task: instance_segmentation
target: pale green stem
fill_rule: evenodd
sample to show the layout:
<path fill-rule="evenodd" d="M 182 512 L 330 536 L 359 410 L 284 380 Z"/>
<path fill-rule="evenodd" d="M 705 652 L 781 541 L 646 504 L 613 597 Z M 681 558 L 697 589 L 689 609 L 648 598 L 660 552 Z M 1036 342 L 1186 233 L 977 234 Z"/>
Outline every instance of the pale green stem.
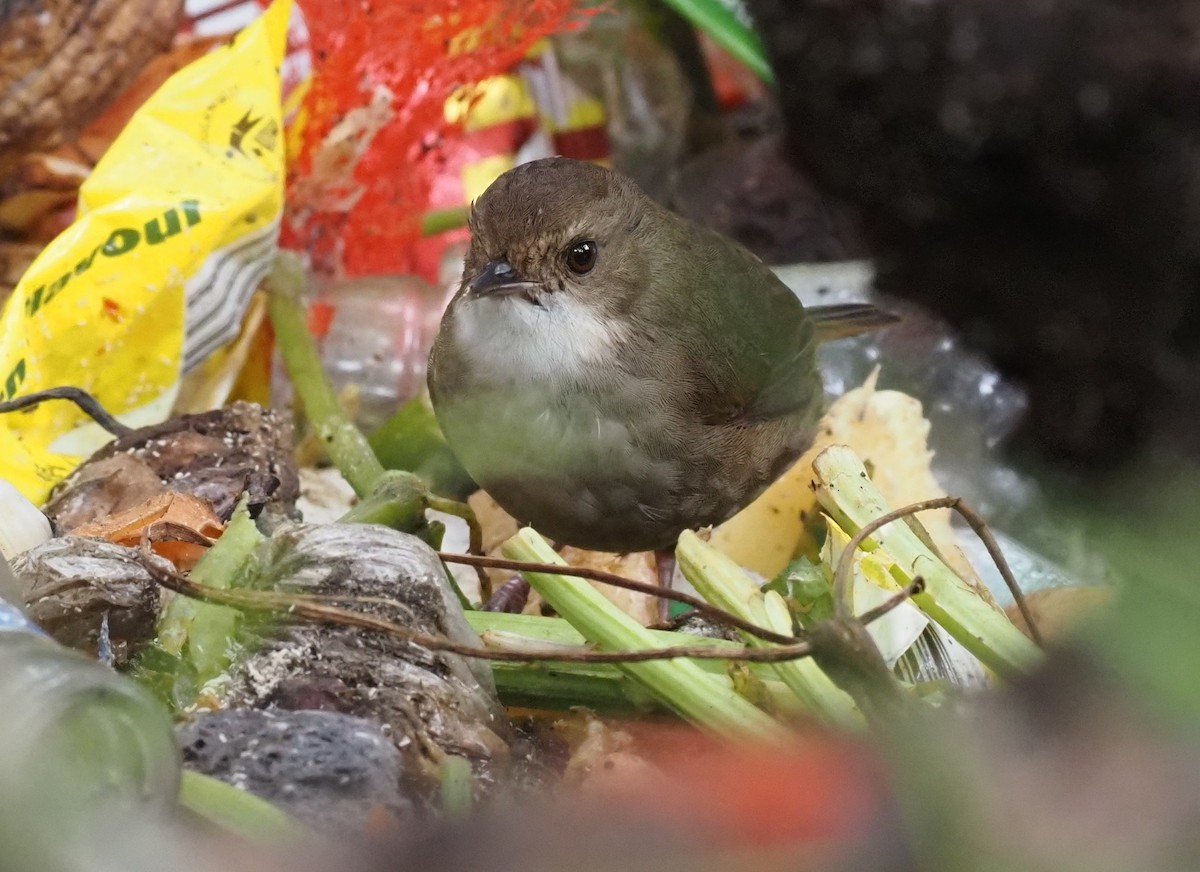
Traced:
<path fill-rule="evenodd" d="M 252 841 L 273 843 L 300 838 L 311 834 L 302 824 L 272 804 L 252 794 L 211 777 L 184 769 L 181 782 L 179 799 L 180 805 L 218 827 L 240 835 Z"/>
<path fill-rule="evenodd" d="M 699 668 L 694 661 L 679 658 L 667 661 L 620 664 L 619 669 L 641 684 L 684 718 L 715 733 L 729 737 L 787 740 L 788 732 L 781 724 Z M 618 608 L 584 580 L 555 574 L 524 572 L 529 584 L 587 640 L 602 650 L 621 651 L 655 648 L 659 645 L 652 633 Z M 543 538 L 530 528 L 524 528 L 505 543 L 502 550 L 511 559 L 565 565 L 564 561 Z"/>
<path fill-rule="evenodd" d="M 913 596 L 913 603 L 941 626 L 991 670 L 1005 676 L 1027 671 L 1042 660 L 1041 652 L 1007 617 L 954 572 L 914 531 L 906 518 L 883 526 L 863 543 L 864 551 L 881 547 L 895 563 L 893 574 L 901 585 L 908 585 L 919 575 L 925 580 L 924 592 Z M 871 481 L 862 463 L 852 450 L 844 446 L 831 446 L 817 457 L 813 465 L 817 480 L 816 495 L 822 506 L 845 531 L 852 533 L 892 509 Z"/>
<path fill-rule="evenodd" d="M 770 601 L 735 562 L 690 531 L 684 531 L 677 544 L 676 558 L 685 577 L 707 601 L 746 620 L 780 633 L 792 633 L 791 621 L 782 599 L 772 592 Z M 768 665 L 778 678 L 792 690 L 810 712 L 827 721 L 842 726 L 862 726 L 862 719 L 852 698 L 837 686 L 810 657 Z M 764 648 L 778 647 L 743 632 L 747 645 Z"/>
<path fill-rule="evenodd" d="M 642 687 L 611 664 L 570 663 L 564 662 L 516 663 L 494 662 L 492 666 L 499 695 L 506 704 L 565 709 L 580 705 L 605 710 L 646 709 L 660 705 Z M 586 639 L 563 618 L 471 610 L 466 615 L 468 622 L 488 647 L 516 649 L 522 646 L 531 650 L 543 651 L 552 646 L 560 646 L 567 652 L 585 650 Z M 748 668 L 760 680 L 772 711 L 793 715 L 807 712 L 794 693 L 776 677 L 767 664 L 749 663 Z M 676 631 L 649 630 L 658 648 L 707 645 L 737 650 L 741 645 L 726 640 Z M 734 685 L 724 661 L 703 659 L 694 661 L 699 668 L 724 686 L 733 689 Z"/>
<path fill-rule="evenodd" d="M 237 610 L 224 606 L 199 602 L 180 596 L 173 596 L 159 619 L 158 634 L 160 643 L 167 652 L 184 655 L 195 669 L 198 681 L 202 683 L 220 674 L 227 665 L 229 645 L 242 615 Z M 191 571 L 190 577 L 197 582 L 216 588 L 227 589 L 233 586 L 247 562 L 263 538 L 242 500 L 220 538 L 208 549 Z"/>
<path fill-rule="evenodd" d="M 422 217 L 422 235 L 431 236 L 444 232 L 466 226 L 468 221 L 469 209 L 465 206 L 455 206 L 427 211 Z"/>
<path fill-rule="evenodd" d="M 325 446 L 330 458 L 360 498 L 369 496 L 385 472 L 365 437 L 344 412 L 327 377 L 315 342 L 308 326 L 304 302 L 307 280 L 302 266 L 294 254 L 281 252 L 266 283 L 269 294 L 269 312 L 277 344 L 296 392 L 303 405 L 306 416 Z"/>

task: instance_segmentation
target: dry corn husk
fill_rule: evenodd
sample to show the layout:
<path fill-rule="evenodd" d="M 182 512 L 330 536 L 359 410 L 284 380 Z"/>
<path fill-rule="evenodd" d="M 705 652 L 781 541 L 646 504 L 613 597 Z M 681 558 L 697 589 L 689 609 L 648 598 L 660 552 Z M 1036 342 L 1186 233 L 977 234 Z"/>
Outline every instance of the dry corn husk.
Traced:
<path fill-rule="evenodd" d="M 104 110 L 152 57 L 170 46 L 182 20 L 184 0 L 40 0 L 0 6 L 0 174 L 26 153 L 53 146 L 73 135 Z"/>

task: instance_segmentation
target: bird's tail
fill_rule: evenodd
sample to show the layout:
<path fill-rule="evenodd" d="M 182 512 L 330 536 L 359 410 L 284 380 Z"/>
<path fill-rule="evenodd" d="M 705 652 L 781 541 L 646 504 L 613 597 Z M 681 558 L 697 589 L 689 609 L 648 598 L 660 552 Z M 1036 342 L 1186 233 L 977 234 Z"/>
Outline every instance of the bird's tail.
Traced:
<path fill-rule="evenodd" d="M 813 320 L 816 340 L 820 342 L 846 338 L 898 323 L 901 318 L 867 303 L 851 303 L 806 308 L 805 312 Z"/>

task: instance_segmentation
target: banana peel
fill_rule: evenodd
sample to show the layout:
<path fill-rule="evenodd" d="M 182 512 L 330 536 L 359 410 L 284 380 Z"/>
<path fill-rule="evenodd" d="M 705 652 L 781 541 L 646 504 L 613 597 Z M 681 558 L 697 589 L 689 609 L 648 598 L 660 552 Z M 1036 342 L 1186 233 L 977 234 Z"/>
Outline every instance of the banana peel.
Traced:
<path fill-rule="evenodd" d="M 902 392 L 876 389 L 879 372 L 877 367 L 861 387 L 851 390 L 834 402 L 820 421 L 813 445 L 787 472 L 750 505 L 714 530 L 710 543 L 740 564 L 770 579 L 783 570 L 794 557 L 804 553 L 816 559 L 825 525 L 813 489 L 812 461 L 830 444 L 848 445 L 871 470 L 872 480 L 891 506 L 899 506 L 946 495 L 931 472 L 933 453 L 928 446 L 929 423 L 918 400 Z M 991 598 L 955 542 L 949 508 L 921 513 L 920 520 L 945 560 L 959 574 L 972 581 L 986 598 Z"/>

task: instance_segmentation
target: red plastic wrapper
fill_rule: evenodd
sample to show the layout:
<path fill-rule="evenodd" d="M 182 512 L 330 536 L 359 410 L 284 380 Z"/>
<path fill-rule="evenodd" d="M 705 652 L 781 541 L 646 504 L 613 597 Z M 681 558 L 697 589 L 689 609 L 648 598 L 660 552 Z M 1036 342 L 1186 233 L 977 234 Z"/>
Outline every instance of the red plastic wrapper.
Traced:
<path fill-rule="evenodd" d="M 314 270 L 325 275 L 352 276 L 385 273 L 416 273 L 435 280 L 437 262 L 419 245 L 422 215 L 431 205 L 434 184 L 447 176 L 447 164 L 460 161 L 446 148 L 460 133 L 446 116 L 446 100 L 460 88 L 511 70 L 542 37 L 579 26 L 587 14 L 576 0 L 461 0 L 437 3 L 396 0 L 299 0 L 308 32 L 314 79 L 294 128 L 300 151 L 290 177 L 283 244 L 310 253 Z"/>

